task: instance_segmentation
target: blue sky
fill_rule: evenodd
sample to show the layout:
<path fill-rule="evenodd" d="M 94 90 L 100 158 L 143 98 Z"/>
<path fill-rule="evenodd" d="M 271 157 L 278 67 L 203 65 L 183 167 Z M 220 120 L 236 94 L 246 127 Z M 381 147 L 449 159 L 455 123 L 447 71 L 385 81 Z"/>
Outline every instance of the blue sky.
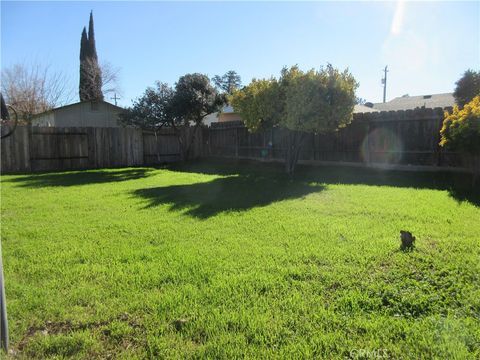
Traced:
<path fill-rule="evenodd" d="M 454 83 L 467 68 L 480 68 L 480 2 L 307 2 L 303 3 L 283 2 L 3 2 L 1 2 L 1 68 L 20 62 L 40 62 L 68 75 L 74 88 L 78 87 L 79 46 L 81 31 L 87 25 L 90 9 L 94 12 L 97 51 L 100 59 L 120 68 L 122 93 L 121 105 L 128 105 L 156 80 L 173 84 L 184 73 L 199 72 L 212 76 L 232 69 L 239 73 L 245 85 L 253 78 L 276 76 L 284 65 L 299 64 L 303 69 L 317 68 L 329 62 L 341 69 L 348 67 L 359 82 L 358 96 L 373 102 L 382 101 L 381 77 L 383 66 L 389 65 L 387 100 L 407 93 L 411 95 L 429 94 L 453 91 Z"/>

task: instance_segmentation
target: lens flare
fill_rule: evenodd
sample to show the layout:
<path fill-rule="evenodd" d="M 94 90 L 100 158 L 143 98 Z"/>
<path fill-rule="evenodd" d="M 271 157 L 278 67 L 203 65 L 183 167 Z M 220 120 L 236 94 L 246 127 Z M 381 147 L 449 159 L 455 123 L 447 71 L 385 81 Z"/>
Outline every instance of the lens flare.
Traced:
<path fill-rule="evenodd" d="M 396 8 L 391 26 L 391 33 L 395 35 L 397 35 L 401 33 L 403 27 L 405 8 L 405 1 L 401 0 L 397 1 L 397 3 Z"/>
<path fill-rule="evenodd" d="M 385 127 L 379 127 L 369 132 L 369 134 L 363 140 L 361 148 L 361 154 L 363 162 L 389 165 L 401 163 L 403 151 L 403 143 L 400 137 L 399 137 L 391 130 Z"/>

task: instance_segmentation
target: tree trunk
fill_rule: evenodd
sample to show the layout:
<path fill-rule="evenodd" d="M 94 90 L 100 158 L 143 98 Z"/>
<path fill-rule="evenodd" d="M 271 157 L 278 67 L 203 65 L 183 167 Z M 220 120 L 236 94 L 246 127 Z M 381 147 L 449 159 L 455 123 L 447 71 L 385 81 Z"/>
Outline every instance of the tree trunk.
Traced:
<path fill-rule="evenodd" d="M 160 163 L 160 156 L 158 142 L 157 130 L 154 130 L 154 133 L 156 141 L 156 148 L 157 162 Z"/>
<path fill-rule="evenodd" d="M 180 154 L 180 160 L 183 161 L 184 161 L 184 145 L 183 132 L 183 128 L 178 128 L 177 126 L 173 125 L 174 133 L 176 135 L 178 142 Z"/>
<path fill-rule="evenodd" d="M 291 176 L 294 174 L 294 171 L 299 158 L 299 156 L 305 135 L 306 134 L 296 131 L 290 131 L 288 138 L 288 142 L 286 155 L 285 168 L 287 173 Z"/>

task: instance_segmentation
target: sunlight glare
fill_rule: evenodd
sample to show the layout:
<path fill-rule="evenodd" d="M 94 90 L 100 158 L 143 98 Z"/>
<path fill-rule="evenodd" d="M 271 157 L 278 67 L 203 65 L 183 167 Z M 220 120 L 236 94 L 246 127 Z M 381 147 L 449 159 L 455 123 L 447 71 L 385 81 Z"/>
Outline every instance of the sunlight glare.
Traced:
<path fill-rule="evenodd" d="M 392 23 L 391 28 L 391 33 L 395 35 L 397 35 L 401 33 L 403 25 L 404 20 L 405 6 L 405 1 L 403 0 L 398 0 L 397 3 Z"/>

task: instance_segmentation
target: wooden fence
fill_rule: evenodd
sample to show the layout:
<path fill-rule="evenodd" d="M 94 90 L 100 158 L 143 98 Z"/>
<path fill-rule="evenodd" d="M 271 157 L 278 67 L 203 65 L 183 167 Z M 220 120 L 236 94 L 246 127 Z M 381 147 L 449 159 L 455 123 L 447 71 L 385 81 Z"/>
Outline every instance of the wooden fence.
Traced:
<path fill-rule="evenodd" d="M 171 129 L 163 129 L 156 135 L 152 132 L 128 128 L 67 128 L 19 126 L 13 135 L 1 141 L 1 173 L 28 172 L 58 170 L 150 165 L 178 161 L 180 157 L 179 144 Z"/>
<path fill-rule="evenodd" d="M 439 109 L 419 109 L 415 111 L 405 111 L 355 114 L 351 124 L 332 134 L 306 134 L 299 158 L 301 162 L 313 164 L 333 163 L 337 162 L 369 166 L 428 169 L 449 169 L 462 167 L 462 162 L 459 154 L 446 151 L 439 146 L 440 137 L 439 133 L 443 119 L 443 111 Z M 204 148 L 204 156 L 275 161 L 285 159 L 288 130 L 277 128 L 251 133 L 240 123 L 218 123 L 203 133 Z"/>
<path fill-rule="evenodd" d="M 162 129 L 158 134 L 130 128 L 60 128 L 18 127 L 14 135 L 1 141 L 1 172 L 5 173 L 147 165 L 161 164 L 181 160 L 178 140 L 172 129 Z M 444 114 L 441 109 L 420 109 L 415 111 L 407 111 L 355 114 L 351 124 L 333 134 L 307 134 L 300 154 L 300 162 L 318 164 L 339 162 L 347 164 L 418 169 L 462 169 L 462 160 L 459 154 L 448 152 L 439 147 L 439 132 Z M 241 123 L 218 123 L 209 128 L 204 128 L 197 135 L 193 151 L 194 157 L 219 157 L 237 159 L 251 159 L 269 161 L 280 161 L 285 158 L 288 130 L 277 128 L 251 134 Z"/>

